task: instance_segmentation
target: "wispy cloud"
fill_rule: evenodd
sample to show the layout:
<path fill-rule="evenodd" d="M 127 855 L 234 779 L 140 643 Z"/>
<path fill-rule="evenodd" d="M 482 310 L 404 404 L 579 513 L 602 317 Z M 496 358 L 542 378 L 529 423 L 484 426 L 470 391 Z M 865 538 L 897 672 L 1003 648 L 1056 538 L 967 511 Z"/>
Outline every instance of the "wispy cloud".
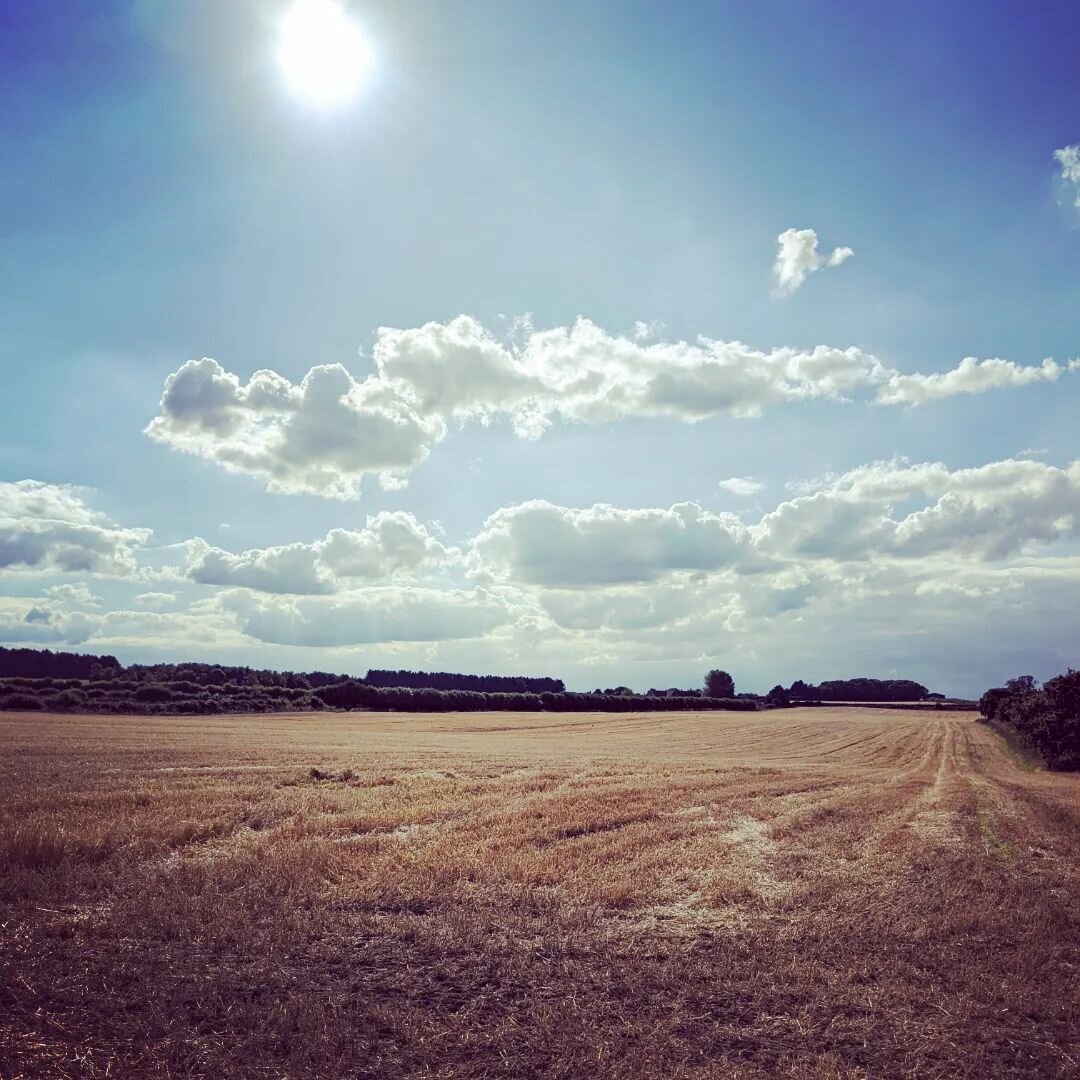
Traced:
<path fill-rule="evenodd" d="M 718 482 L 717 487 L 732 494 L 742 497 L 749 497 L 762 491 L 765 485 L 753 477 L 732 477 Z"/>
<path fill-rule="evenodd" d="M 1080 210 L 1080 144 L 1072 144 L 1054 151 L 1054 158 L 1060 167 L 1060 175 L 1064 182 L 1072 186 L 1075 190 L 1075 205 Z"/>

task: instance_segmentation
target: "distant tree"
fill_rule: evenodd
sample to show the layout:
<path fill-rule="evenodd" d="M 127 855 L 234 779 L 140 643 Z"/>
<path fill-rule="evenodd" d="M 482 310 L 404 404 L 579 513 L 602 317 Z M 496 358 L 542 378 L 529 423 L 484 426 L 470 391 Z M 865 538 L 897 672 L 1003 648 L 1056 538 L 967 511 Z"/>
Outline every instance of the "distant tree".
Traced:
<path fill-rule="evenodd" d="M 563 680 L 545 677 L 503 676 L 484 676 L 443 672 L 422 672 L 402 670 L 371 669 L 362 681 L 373 686 L 396 688 L 455 690 L 495 693 L 530 693 L 565 692 Z"/>
<path fill-rule="evenodd" d="M 735 684 L 732 676 L 725 671 L 714 669 L 709 671 L 705 678 L 704 687 L 705 694 L 710 697 L 723 698 L 733 698 L 735 694 Z"/>
<path fill-rule="evenodd" d="M 1006 685 L 1007 690 L 1014 694 L 1024 694 L 1036 692 L 1037 684 L 1033 676 L 1029 675 L 1024 675 L 1011 679 L 1007 680 Z"/>
<path fill-rule="evenodd" d="M 766 704 L 780 708 L 786 708 L 791 706 L 791 700 L 788 693 L 783 686 L 778 684 L 769 691 L 765 698 Z"/>

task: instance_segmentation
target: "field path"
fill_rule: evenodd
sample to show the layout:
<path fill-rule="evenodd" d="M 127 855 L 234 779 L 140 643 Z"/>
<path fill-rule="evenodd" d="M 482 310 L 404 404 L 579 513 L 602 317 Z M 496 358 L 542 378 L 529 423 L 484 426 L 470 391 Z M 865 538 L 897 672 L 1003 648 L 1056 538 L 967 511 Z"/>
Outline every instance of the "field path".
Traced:
<path fill-rule="evenodd" d="M 1080 1077 L 1080 777 L 1030 769 L 972 714 L 817 708 L 753 714 L 309 714 L 242 717 L 113 718 L 0 713 L 0 1078 L 74 1077 L 641 1078 L 909 1078 Z"/>

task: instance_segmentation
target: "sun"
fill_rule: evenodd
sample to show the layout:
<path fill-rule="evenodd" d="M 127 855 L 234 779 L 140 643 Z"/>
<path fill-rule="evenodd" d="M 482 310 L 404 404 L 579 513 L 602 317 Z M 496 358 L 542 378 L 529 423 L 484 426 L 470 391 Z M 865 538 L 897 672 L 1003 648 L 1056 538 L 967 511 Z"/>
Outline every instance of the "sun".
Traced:
<path fill-rule="evenodd" d="M 294 0 L 282 19 L 279 30 L 278 59 L 287 87 L 298 97 L 315 106 L 329 108 L 343 105 L 354 99 L 362 87 L 371 69 L 371 47 L 363 32 L 340 0 Z"/>

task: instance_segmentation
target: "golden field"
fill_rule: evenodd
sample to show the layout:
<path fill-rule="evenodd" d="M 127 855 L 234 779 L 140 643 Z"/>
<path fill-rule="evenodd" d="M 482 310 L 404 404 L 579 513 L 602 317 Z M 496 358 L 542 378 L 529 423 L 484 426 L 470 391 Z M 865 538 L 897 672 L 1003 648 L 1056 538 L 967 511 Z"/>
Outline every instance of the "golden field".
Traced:
<path fill-rule="evenodd" d="M 0 715 L 0 1077 L 729 1078 L 1080 1077 L 1080 778 L 1030 770 L 970 714 L 835 708 L 754 713 L 544 714 L 313 714 L 174 718 Z"/>

